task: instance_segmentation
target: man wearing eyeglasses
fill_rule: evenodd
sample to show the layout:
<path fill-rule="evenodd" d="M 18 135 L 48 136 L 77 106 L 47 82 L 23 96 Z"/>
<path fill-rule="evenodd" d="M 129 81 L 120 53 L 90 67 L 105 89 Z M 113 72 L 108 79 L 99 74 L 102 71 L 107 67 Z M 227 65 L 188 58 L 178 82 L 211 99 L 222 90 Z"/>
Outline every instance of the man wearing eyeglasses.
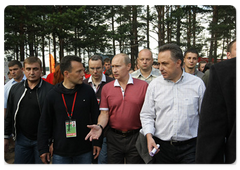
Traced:
<path fill-rule="evenodd" d="M 90 85 L 93 89 L 95 91 L 98 102 L 100 105 L 101 93 L 103 86 L 109 82 L 114 80 L 113 78 L 106 76 L 103 73 L 104 64 L 101 56 L 97 55 L 94 55 L 90 57 L 88 65 L 89 65 L 89 71 L 91 75 L 91 76 L 83 81 L 85 83 Z M 98 164 L 106 164 L 107 162 L 107 148 L 106 137 L 103 138 L 103 143 L 102 148 L 100 154 L 98 158 Z"/>

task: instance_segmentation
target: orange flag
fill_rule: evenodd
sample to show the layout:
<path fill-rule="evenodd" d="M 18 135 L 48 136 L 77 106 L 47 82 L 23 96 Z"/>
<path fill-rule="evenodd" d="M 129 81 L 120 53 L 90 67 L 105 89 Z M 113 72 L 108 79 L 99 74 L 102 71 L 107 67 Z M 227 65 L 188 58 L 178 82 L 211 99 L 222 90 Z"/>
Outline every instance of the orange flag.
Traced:
<path fill-rule="evenodd" d="M 50 73 L 54 73 L 55 71 L 55 61 L 52 54 L 49 54 L 49 65 L 50 69 L 49 67 Z"/>

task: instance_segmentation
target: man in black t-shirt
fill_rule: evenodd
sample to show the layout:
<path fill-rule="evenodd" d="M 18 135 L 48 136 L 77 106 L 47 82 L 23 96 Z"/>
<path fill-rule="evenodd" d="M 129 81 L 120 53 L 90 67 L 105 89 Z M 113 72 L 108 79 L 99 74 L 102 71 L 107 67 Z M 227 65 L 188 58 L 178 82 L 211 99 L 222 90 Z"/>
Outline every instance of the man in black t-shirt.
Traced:
<path fill-rule="evenodd" d="M 41 163 L 41 162 L 37 148 L 37 138 L 38 124 L 40 117 L 41 112 L 45 98 L 46 94 L 51 90 L 53 86 L 46 82 L 41 79 L 42 68 L 40 59 L 36 57 L 30 57 L 24 60 L 24 72 L 27 79 L 19 83 L 13 85 L 9 93 L 7 105 L 7 109 L 5 121 L 4 136 L 4 145 L 7 150 L 9 141 L 13 133 L 13 139 L 17 141 L 15 141 L 15 159 L 14 163 L 18 164 L 37 163 Z"/>

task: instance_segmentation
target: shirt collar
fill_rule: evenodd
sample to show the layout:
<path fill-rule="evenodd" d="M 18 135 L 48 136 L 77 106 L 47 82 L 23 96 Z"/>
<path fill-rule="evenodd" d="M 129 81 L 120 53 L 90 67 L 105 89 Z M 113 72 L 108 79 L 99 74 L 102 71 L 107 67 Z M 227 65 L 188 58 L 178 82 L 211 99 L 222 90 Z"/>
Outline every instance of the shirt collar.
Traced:
<path fill-rule="evenodd" d="M 196 76 L 198 71 L 197 70 L 196 68 L 193 75 L 195 75 Z M 185 71 L 185 68 L 183 68 L 183 71 Z M 190 74 L 190 73 L 189 72 L 189 74 Z"/>
<path fill-rule="evenodd" d="M 133 83 L 133 79 L 130 73 L 129 76 L 128 83 L 126 84 L 135 84 Z M 116 79 L 114 83 L 115 88 L 117 86 L 121 87 L 117 79 Z"/>
<path fill-rule="evenodd" d="M 151 76 L 157 77 L 160 76 L 156 73 L 156 69 L 152 67 L 152 68 L 151 72 L 147 78 L 149 78 Z M 137 71 L 137 76 L 140 77 L 140 76 L 143 77 L 142 73 L 141 72 L 139 68 Z"/>
<path fill-rule="evenodd" d="M 26 77 L 25 74 L 20 82 L 24 81 L 25 79 L 26 81 Z M 17 83 L 13 77 L 12 84 Z"/>
<path fill-rule="evenodd" d="M 42 86 L 43 80 L 41 77 L 39 83 L 32 89 L 40 88 Z M 28 83 L 27 78 L 25 81 L 25 87 L 30 89 Z"/>
<path fill-rule="evenodd" d="M 101 82 L 106 82 L 106 77 L 102 72 L 102 78 Z M 89 78 L 88 83 L 92 83 L 92 74 Z"/>
<path fill-rule="evenodd" d="M 183 71 L 181 76 L 175 83 L 175 84 L 176 84 L 182 81 L 186 73 L 184 69 L 181 71 Z M 169 80 L 164 78 L 164 80 L 166 80 L 168 82 L 174 83 L 173 81 Z"/>

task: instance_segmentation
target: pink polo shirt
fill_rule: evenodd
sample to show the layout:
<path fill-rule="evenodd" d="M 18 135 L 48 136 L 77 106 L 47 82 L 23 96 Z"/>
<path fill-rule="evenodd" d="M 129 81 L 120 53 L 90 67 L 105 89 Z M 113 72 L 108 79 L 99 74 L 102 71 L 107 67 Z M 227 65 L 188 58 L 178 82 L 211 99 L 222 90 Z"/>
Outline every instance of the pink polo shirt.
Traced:
<path fill-rule="evenodd" d="M 109 123 L 110 127 L 118 130 L 125 131 L 137 129 L 141 128 L 140 116 L 140 112 L 143 104 L 146 92 L 148 85 L 146 82 L 138 79 L 132 78 L 130 74 L 129 78 L 128 83 L 124 92 L 123 91 L 117 80 L 111 82 L 107 84 L 103 87 L 101 95 L 101 99 L 100 110 L 108 110 L 109 112 Z"/>

